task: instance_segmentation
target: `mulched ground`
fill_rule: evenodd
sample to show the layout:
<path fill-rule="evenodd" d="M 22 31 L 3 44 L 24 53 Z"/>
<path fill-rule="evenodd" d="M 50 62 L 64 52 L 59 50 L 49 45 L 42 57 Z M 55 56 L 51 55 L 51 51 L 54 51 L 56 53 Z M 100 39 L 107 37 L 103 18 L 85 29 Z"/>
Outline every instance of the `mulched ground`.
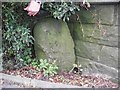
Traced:
<path fill-rule="evenodd" d="M 62 83 L 72 85 L 83 86 L 88 87 L 92 88 L 90 87 L 101 88 L 117 88 L 120 86 L 116 83 L 114 83 L 106 77 L 102 77 L 101 75 L 79 75 L 71 73 L 65 72 L 61 72 L 56 75 L 52 76 L 48 78 L 44 77 L 42 73 L 43 72 L 37 71 L 37 69 L 31 66 L 27 67 L 24 67 L 20 69 L 16 70 L 4 70 L 0 72 L 3 73 L 16 76 L 18 75 L 22 77 L 32 78 L 40 80 L 51 81 L 49 82 Z"/>

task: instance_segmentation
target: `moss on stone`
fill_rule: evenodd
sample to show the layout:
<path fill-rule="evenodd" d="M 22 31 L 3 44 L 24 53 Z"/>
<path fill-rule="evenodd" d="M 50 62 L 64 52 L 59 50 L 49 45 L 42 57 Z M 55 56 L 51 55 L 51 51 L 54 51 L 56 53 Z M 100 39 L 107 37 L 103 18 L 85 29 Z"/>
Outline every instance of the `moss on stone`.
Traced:
<path fill-rule="evenodd" d="M 71 36 L 70 32 L 66 23 L 61 20 L 59 20 L 51 18 L 47 18 L 45 19 L 38 22 L 40 23 L 37 23 L 34 29 L 34 35 L 35 41 L 35 45 L 37 45 L 38 49 L 36 49 L 36 52 L 35 50 L 37 56 L 40 56 L 44 58 L 44 56 L 48 58 L 47 59 L 51 62 L 53 62 L 53 60 L 56 60 L 56 62 L 59 66 L 59 69 L 62 70 L 69 70 L 71 69 L 73 64 L 75 61 L 74 47 L 74 43 Z M 43 54 L 40 49 L 43 49 L 41 50 L 45 52 Z"/>

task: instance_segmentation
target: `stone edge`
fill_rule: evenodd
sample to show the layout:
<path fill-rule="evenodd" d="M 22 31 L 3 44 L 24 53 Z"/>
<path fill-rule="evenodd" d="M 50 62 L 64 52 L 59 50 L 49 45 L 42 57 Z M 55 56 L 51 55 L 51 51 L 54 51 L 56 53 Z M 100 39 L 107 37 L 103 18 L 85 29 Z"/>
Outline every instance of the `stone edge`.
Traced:
<path fill-rule="evenodd" d="M 29 86 L 30 85 L 31 86 L 32 85 L 34 89 L 34 87 L 41 88 L 86 88 L 88 87 L 83 87 L 71 85 L 68 85 L 60 83 L 54 83 L 40 80 L 27 78 L 25 77 L 17 76 L 9 75 L 1 73 L 0 74 L 0 79 L 10 80 L 11 81 L 25 85 Z"/>

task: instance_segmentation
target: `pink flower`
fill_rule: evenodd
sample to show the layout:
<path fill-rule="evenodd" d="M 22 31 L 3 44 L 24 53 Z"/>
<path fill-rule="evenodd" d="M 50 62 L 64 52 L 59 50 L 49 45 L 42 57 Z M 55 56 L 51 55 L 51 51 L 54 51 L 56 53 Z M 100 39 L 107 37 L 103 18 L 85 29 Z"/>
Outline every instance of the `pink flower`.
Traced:
<path fill-rule="evenodd" d="M 23 9 L 27 11 L 28 11 L 28 15 L 31 16 L 33 15 L 34 16 L 39 12 L 41 4 L 41 1 L 39 1 L 39 3 L 34 0 L 31 0 L 29 4 L 26 8 Z"/>

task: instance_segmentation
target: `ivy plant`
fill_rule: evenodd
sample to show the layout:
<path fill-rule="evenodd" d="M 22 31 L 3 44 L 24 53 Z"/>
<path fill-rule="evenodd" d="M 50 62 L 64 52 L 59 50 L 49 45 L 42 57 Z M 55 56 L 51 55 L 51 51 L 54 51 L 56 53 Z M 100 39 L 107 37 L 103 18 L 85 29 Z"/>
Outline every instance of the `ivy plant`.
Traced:
<path fill-rule="evenodd" d="M 65 20 L 69 21 L 70 16 L 76 13 L 74 12 L 76 11 L 80 11 L 79 5 L 77 5 L 72 2 L 52 2 L 50 3 L 43 3 L 42 8 L 43 8 L 51 13 L 54 18 L 61 19 L 64 21 L 67 21 Z"/>

